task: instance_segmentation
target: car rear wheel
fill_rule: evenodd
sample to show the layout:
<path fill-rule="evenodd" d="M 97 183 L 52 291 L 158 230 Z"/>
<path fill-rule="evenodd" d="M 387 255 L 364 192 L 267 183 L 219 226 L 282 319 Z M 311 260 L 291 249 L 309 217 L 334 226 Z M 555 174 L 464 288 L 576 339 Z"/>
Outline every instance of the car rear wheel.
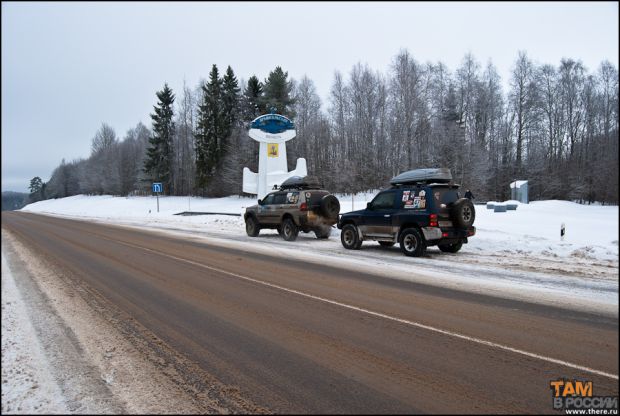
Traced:
<path fill-rule="evenodd" d="M 247 235 L 251 237 L 257 237 L 260 231 L 260 227 L 257 221 L 253 216 L 248 216 L 250 217 L 247 217 L 245 222 Z"/>
<path fill-rule="evenodd" d="M 459 243 L 449 244 L 443 244 L 438 245 L 439 249 L 443 252 L 453 253 L 457 253 L 462 247 L 463 243 L 461 242 L 457 242 Z"/>
<path fill-rule="evenodd" d="M 281 226 L 282 230 L 282 236 L 284 240 L 288 241 L 292 241 L 296 240 L 299 232 L 298 228 L 291 218 L 286 218 L 283 222 Z"/>
<path fill-rule="evenodd" d="M 316 234 L 317 239 L 328 239 L 331 234 L 331 227 L 330 227 L 324 226 L 326 227 L 321 227 L 314 230 L 315 236 Z"/>
<path fill-rule="evenodd" d="M 360 248 L 363 242 L 360 240 L 358 230 L 356 226 L 352 224 L 348 224 L 343 227 L 341 234 L 341 242 L 343 246 L 347 249 L 351 249 L 356 250 Z"/>
<path fill-rule="evenodd" d="M 420 233 L 417 229 L 413 228 L 408 228 L 401 233 L 400 244 L 401 249 L 405 255 L 414 257 L 418 257 L 423 255 L 426 249 L 426 244 Z"/>

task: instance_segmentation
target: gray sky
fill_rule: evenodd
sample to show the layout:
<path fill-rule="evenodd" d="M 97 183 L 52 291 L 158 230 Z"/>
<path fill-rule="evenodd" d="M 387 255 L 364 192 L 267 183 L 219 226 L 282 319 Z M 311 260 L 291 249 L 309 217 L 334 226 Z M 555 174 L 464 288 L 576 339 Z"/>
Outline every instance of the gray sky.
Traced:
<path fill-rule="evenodd" d="M 150 127 L 150 113 L 156 101 L 155 93 L 166 83 L 178 94 L 184 79 L 192 89 L 201 78 L 207 78 L 212 64 L 217 64 L 221 72 L 230 64 L 238 77 L 246 79 L 255 73 L 262 81 L 277 64 L 298 80 L 305 74 L 314 81 L 325 107 L 335 69 L 347 75 L 355 63 L 361 62 L 385 73 L 398 50 L 406 47 L 419 62 L 443 62 L 454 72 L 466 53 L 471 52 L 483 66 L 491 58 L 505 82 L 519 50 L 526 50 L 534 62 L 558 65 L 562 57 L 580 58 L 591 72 L 606 58 L 618 67 L 618 2 L 488 3 L 306 3 L 20 3 L 2 2 L 2 190 L 26 191 L 32 177 L 39 176 L 46 182 L 63 157 L 68 161 L 89 156 L 91 139 L 103 121 L 110 124 L 120 138 L 140 121 Z"/>

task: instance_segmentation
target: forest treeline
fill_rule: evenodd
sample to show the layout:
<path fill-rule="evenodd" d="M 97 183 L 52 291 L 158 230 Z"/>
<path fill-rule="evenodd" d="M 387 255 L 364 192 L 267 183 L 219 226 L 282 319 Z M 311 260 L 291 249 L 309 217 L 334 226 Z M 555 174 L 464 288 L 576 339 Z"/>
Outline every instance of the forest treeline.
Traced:
<path fill-rule="evenodd" d="M 306 157 L 309 173 L 318 177 L 329 191 L 349 193 L 385 187 L 391 177 L 405 170 L 426 167 L 449 167 L 456 182 L 473 190 L 479 200 L 508 200 L 510 181 L 529 180 L 530 199 L 559 199 L 618 204 L 618 69 L 606 60 L 590 72 L 579 60 L 565 58 L 557 65 L 534 63 L 524 51 L 517 54 L 506 91 L 492 61 L 483 66 L 472 54 L 465 55 L 459 67 L 452 71 L 442 63 L 420 63 L 407 50 L 398 52 L 385 74 L 358 63 L 346 74 L 335 71 L 328 103 L 323 107 L 313 81 L 306 76 L 296 81 L 278 66 L 261 82 L 257 76 L 239 81 L 230 66 L 222 75 L 214 64 L 207 79 L 194 88 L 184 85 L 181 91 L 174 92 L 166 85 L 157 93 L 149 127 L 139 123 L 120 139 L 111 125 L 103 123 L 92 138 L 90 157 L 60 164 L 46 183 L 36 176 L 31 182 L 31 200 L 63 197 L 77 194 L 150 195 L 151 182 L 162 182 L 167 195 L 223 196 L 242 193 L 242 168 L 257 170 L 258 144 L 246 135 L 251 120 L 274 109 L 294 120 L 298 136 L 287 144 L 290 169 L 298 157 Z"/>

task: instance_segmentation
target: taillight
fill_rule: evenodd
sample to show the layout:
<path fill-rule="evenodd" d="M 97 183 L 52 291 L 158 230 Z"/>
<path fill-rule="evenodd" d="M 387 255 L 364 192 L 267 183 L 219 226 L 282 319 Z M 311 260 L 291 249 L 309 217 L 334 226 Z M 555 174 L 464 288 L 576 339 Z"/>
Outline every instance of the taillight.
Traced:
<path fill-rule="evenodd" d="M 429 226 L 433 227 L 437 227 L 438 226 L 437 215 L 438 214 L 430 214 L 430 221 Z"/>
<path fill-rule="evenodd" d="M 300 206 L 300 211 L 307 211 L 308 209 L 307 203 L 305 202 L 303 202 Z"/>

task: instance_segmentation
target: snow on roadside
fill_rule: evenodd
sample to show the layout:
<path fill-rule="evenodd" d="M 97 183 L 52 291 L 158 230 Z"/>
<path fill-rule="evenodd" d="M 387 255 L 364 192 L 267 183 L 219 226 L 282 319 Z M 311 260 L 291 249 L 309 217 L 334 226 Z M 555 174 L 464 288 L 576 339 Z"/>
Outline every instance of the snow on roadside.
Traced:
<path fill-rule="evenodd" d="M 536 201 L 529 204 L 518 204 L 518 210 L 496 213 L 482 205 L 476 205 L 476 221 L 477 233 L 464 248 L 464 252 L 473 252 L 485 254 L 513 255 L 520 257 L 531 255 L 572 260 L 591 259 L 618 261 L 618 206 L 582 205 L 569 201 Z M 230 213 L 241 214 L 247 207 L 256 203 L 256 199 L 238 197 L 212 198 L 180 197 L 159 197 L 160 212 L 157 212 L 156 197 L 78 196 L 42 201 L 23 207 L 23 211 L 62 215 L 76 218 L 95 219 L 132 224 L 142 224 L 146 226 L 181 227 L 192 229 L 203 227 L 205 232 L 216 231 L 228 231 L 236 235 L 244 235 L 243 222 L 234 217 L 218 216 L 175 216 L 174 214 L 185 211 Z M 353 202 L 350 195 L 337 195 L 340 201 L 342 213 L 364 208 L 377 192 L 356 195 Z M 565 240 L 560 240 L 560 228 L 563 223 L 566 227 Z M 334 235 L 339 235 L 336 229 Z"/>
<path fill-rule="evenodd" d="M 60 389 L 54 380 L 33 327 L 28 318 L 27 310 L 15 284 L 13 276 L 3 253 L 2 258 L 2 358 L 2 414 L 28 414 L 37 413 L 48 414 L 53 413 L 64 414 L 69 413 L 62 398 Z"/>

